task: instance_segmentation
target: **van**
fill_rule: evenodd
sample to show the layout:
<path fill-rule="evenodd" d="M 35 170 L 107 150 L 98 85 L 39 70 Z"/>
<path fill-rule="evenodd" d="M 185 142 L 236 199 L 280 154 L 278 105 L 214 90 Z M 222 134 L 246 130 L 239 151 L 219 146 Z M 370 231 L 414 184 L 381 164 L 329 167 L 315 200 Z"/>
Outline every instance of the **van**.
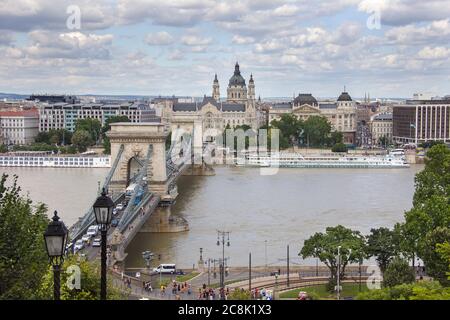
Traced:
<path fill-rule="evenodd" d="M 157 273 L 170 274 L 174 274 L 176 270 L 176 265 L 174 264 L 160 264 L 159 266 L 153 269 L 153 271 Z"/>
<path fill-rule="evenodd" d="M 96 236 L 97 234 L 99 229 L 98 225 L 93 225 L 89 227 L 86 234 L 90 236 Z"/>

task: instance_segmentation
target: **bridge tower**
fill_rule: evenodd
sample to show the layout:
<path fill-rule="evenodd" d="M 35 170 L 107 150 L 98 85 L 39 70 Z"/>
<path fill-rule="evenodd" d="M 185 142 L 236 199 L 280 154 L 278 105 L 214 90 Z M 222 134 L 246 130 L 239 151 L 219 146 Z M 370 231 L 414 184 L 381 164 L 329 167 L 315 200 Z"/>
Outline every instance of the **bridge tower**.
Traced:
<path fill-rule="evenodd" d="M 166 158 L 165 143 L 168 132 L 165 125 L 157 123 L 111 123 L 111 129 L 107 134 L 111 143 L 111 160 L 113 164 L 119 154 L 119 150 L 123 145 L 123 151 L 120 155 L 117 169 L 111 180 L 110 187 L 110 191 L 115 192 L 119 191 L 123 192 L 130 183 L 130 179 L 133 175 L 133 162 L 139 162 L 144 160 L 151 146 L 151 153 L 150 162 L 147 167 L 148 188 L 153 193 L 163 197 L 168 194 L 168 179 L 166 167 Z"/>

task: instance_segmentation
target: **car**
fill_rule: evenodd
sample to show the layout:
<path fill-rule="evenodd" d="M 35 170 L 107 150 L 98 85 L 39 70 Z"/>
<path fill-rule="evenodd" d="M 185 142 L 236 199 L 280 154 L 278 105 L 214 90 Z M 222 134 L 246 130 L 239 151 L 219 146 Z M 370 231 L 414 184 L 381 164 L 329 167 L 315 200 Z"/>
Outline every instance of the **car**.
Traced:
<path fill-rule="evenodd" d="M 96 237 L 93 241 L 92 246 L 95 247 L 100 247 L 101 245 L 101 239 L 99 236 L 97 239 Z"/>
<path fill-rule="evenodd" d="M 112 213 L 114 214 L 112 215 L 116 215 L 118 213 L 118 209 L 116 208 L 114 208 Z"/>
<path fill-rule="evenodd" d="M 119 219 L 115 218 L 113 220 L 112 218 L 111 225 L 113 227 L 117 227 L 117 226 L 119 223 Z"/>
<path fill-rule="evenodd" d="M 174 274 L 176 271 L 176 265 L 174 264 L 160 264 L 158 267 L 153 269 L 153 272 L 160 273 L 170 274 Z"/>
<path fill-rule="evenodd" d="M 74 251 L 76 252 L 83 249 L 84 247 L 84 241 L 82 239 L 78 239 L 80 240 L 77 240 L 74 247 Z"/>
<path fill-rule="evenodd" d="M 89 227 L 86 234 L 90 236 L 96 236 L 97 234 L 99 229 L 98 225 L 93 225 Z"/>
<path fill-rule="evenodd" d="M 117 204 L 116 208 L 118 211 L 123 210 L 124 207 L 122 203 L 118 203 L 120 204 Z"/>
<path fill-rule="evenodd" d="M 86 234 L 82 236 L 81 240 L 85 243 L 86 243 L 91 239 L 91 235 L 90 234 Z"/>

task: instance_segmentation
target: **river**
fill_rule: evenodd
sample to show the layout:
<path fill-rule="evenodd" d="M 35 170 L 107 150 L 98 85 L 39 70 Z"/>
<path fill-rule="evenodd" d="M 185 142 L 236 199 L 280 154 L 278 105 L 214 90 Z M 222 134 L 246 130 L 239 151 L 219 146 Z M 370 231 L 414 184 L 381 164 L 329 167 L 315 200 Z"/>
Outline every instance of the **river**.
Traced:
<path fill-rule="evenodd" d="M 372 228 L 382 226 L 392 227 L 396 222 L 402 221 L 404 211 L 410 209 L 414 190 L 414 176 L 424 165 L 414 165 L 405 169 L 280 169 L 277 175 L 263 176 L 258 169 L 237 167 L 215 167 L 216 176 L 182 176 L 178 182 L 179 195 L 176 203 L 172 208 L 172 214 L 182 216 L 189 222 L 190 228 L 189 232 L 168 234 L 138 234 L 128 248 L 127 267 L 140 267 L 144 265 L 141 253 L 146 250 L 161 254 L 161 260 L 153 263 L 175 263 L 180 267 L 191 267 L 199 260 L 199 248 L 203 248 L 203 258 L 220 258 L 222 249 L 216 245 L 218 230 L 230 231 L 230 247 L 225 247 L 225 256 L 230 258 L 229 263 L 234 266 L 247 265 L 248 253 L 252 252 L 253 265 L 271 265 L 282 264 L 286 254 L 286 246 L 290 244 L 291 260 L 293 264 L 305 264 L 297 256 L 304 239 L 317 232 L 322 231 L 328 226 L 342 225 L 366 233 Z M 103 181 L 109 169 L 16 168 L 2 168 L 3 172 L 19 175 L 19 184 L 33 200 L 48 204 L 50 213 L 57 209 L 66 224 L 71 225 L 84 213 L 95 198 L 99 181 Z"/>

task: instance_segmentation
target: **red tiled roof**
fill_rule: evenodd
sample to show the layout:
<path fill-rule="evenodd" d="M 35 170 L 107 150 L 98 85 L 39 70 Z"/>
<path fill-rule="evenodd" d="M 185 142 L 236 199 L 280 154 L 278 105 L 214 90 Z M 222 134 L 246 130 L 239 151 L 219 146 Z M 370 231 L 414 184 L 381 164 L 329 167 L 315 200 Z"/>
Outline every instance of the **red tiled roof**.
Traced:
<path fill-rule="evenodd" d="M 33 108 L 34 109 L 19 111 L 0 111 L 0 117 L 27 117 L 38 116 L 38 114 L 39 114 L 37 109 Z"/>

